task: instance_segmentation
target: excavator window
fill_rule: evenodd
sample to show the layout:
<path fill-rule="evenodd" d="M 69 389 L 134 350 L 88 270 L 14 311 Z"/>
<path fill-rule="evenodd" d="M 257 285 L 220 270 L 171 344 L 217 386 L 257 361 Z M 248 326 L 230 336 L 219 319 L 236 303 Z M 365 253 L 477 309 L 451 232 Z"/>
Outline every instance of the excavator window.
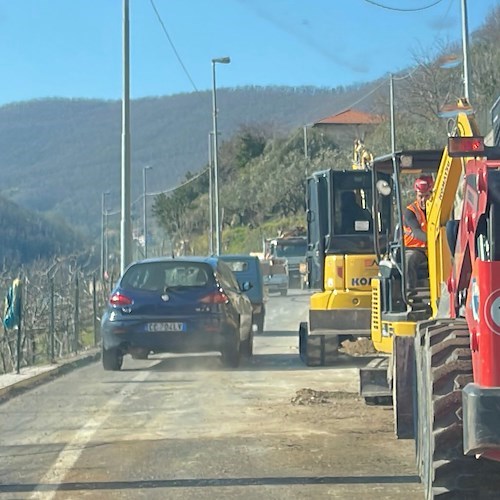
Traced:
<path fill-rule="evenodd" d="M 346 234 L 367 233 L 372 231 L 373 218 L 370 211 L 366 208 L 367 192 L 360 190 L 356 191 L 350 190 L 340 191 L 340 210 L 338 214 L 340 234 Z"/>

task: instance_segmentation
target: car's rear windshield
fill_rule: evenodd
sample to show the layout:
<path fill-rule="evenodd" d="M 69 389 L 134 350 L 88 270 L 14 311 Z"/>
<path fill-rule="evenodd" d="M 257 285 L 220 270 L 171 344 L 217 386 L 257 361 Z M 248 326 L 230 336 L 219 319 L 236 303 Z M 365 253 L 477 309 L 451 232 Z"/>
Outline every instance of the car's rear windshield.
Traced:
<path fill-rule="evenodd" d="M 233 272 L 244 272 L 248 271 L 248 261 L 238 260 L 225 260 L 224 262 L 228 265 Z"/>
<path fill-rule="evenodd" d="M 129 268 L 121 280 L 121 286 L 124 288 L 131 288 L 152 291 L 163 290 L 174 287 L 199 287 L 206 286 L 213 283 L 214 279 L 212 268 L 208 265 L 203 263 L 191 262 L 173 261 L 171 262 L 155 262 L 139 263 Z"/>

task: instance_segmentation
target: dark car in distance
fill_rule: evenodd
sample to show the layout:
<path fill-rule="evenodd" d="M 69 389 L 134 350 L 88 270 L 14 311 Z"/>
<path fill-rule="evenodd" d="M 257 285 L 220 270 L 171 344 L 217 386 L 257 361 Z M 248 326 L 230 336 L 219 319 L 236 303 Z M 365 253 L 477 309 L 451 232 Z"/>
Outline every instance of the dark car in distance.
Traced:
<path fill-rule="evenodd" d="M 107 307 L 101 319 L 102 351 L 102 362 L 105 370 L 120 370 L 125 353 L 137 359 L 146 359 L 151 352 L 187 353 L 217 351 L 221 353 L 223 363 L 227 366 L 235 367 L 239 365 L 240 355 L 251 356 L 253 351 L 252 306 L 245 293 L 250 287 L 249 283 L 239 284 L 230 268 L 217 257 L 204 257 L 154 258 L 135 262 L 128 266 L 111 293 Z"/>

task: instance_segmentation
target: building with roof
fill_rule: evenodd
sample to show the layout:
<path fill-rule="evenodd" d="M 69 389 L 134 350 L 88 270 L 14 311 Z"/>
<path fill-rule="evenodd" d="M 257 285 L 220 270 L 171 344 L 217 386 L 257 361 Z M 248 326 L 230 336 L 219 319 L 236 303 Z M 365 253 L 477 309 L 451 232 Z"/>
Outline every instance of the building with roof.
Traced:
<path fill-rule="evenodd" d="M 366 163 L 370 161 L 372 157 L 364 145 L 366 133 L 386 120 L 383 116 L 369 113 L 360 110 L 348 108 L 338 113 L 323 118 L 313 123 L 311 127 L 317 129 L 331 137 L 334 142 L 340 146 L 345 147 L 353 147 L 353 166 L 363 168 Z"/>
<path fill-rule="evenodd" d="M 364 140 L 366 131 L 385 121 L 384 117 L 380 115 L 372 114 L 359 110 L 349 108 L 340 112 L 323 118 L 313 123 L 311 127 L 323 129 L 335 135 L 340 134 L 349 136 L 351 142 L 357 139 Z"/>

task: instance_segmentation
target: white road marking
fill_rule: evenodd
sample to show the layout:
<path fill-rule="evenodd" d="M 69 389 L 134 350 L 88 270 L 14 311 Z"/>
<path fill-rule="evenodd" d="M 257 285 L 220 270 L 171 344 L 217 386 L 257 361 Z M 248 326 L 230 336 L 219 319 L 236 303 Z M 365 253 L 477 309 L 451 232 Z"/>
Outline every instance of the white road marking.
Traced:
<path fill-rule="evenodd" d="M 138 383 L 142 382 L 148 378 L 150 374 L 149 370 L 144 370 L 132 379 L 133 382 L 113 397 L 82 427 L 77 431 L 72 440 L 68 442 L 48 472 L 42 478 L 38 486 L 30 497 L 32 499 L 49 500 L 53 499 L 57 492 L 59 486 L 64 480 L 67 474 L 73 467 L 85 449 L 86 446 L 97 431 L 109 417 L 115 408 L 121 405 L 126 398 L 130 397 L 137 387 Z M 52 487 L 51 491 L 45 491 L 47 484 Z"/>

